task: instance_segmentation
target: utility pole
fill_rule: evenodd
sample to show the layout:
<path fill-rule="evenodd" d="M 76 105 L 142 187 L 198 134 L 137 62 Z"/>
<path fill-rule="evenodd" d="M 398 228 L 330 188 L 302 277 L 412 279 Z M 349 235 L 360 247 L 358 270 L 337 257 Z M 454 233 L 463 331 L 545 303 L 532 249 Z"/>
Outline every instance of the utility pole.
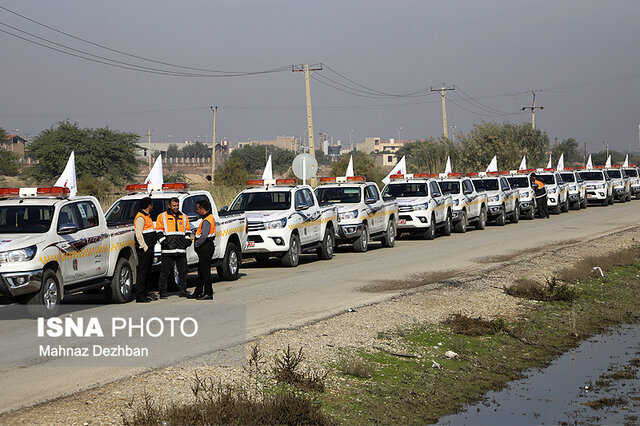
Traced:
<path fill-rule="evenodd" d="M 216 137 L 217 112 L 218 107 L 211 106 L 210 108 L 213 113 L 213 123 L 212 136 L 212 140 L 211 173 L 211 183 L 214 184 L 215 164 L 215 159 Z"/>
<path fill-rule="evenodd" d="M 455 90 L 455 86 L 448 88 L 446 87 L 443 81 L 441 89 L 435 89 L 431 87 L 431 92 L 440 92 L 442 99 L 442 106 L 443 128 L 443 137 L 448 138 L 447 118 L 446 109 L 446 92 L 451 90 L 451 91 Z"/>
<path fill-rule="evenodd" d="M 523 107 L 520 109 L 523 111 L 527 109 L 530 109 L 532 113 L 532 129 L 536 130 L 535 129 L 535 110 L 538 109 L 542 110 L 545 107 L 541 106 L 536 106 L 535 103 L 535 95 L 536 97 L 535 91 L 532 91 L 533 98 L 531 106 Z"/>
<path fill-rule="evenodd" d="M 308 134 L 309 154 L 315 158 L 315 147 L 311 100 L 310 83 L 310 72 L 322 70 L 322 64 L 320 64 L 311 68 L 307 65 L 292 66 L 292 72 L 304 72 L 305 76 L 306 94 L 307 117 L 308 123 Z M 314 176 L 311 180 L 311 186 L 316 186 L 316 177 Z"/>
<path fill-rule="evenodd" d="M 151 147 L 151 130 L 149 129 L 147 130 L 148 142 L 148 164 L 149 172 L 151 169 L 151 154 L 152 156 Z"/>

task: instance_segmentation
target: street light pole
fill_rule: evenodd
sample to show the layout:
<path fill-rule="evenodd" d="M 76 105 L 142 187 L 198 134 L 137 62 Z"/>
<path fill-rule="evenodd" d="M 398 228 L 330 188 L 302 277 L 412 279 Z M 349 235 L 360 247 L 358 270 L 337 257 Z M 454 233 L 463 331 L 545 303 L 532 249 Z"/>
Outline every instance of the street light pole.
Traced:
<path fill-rule="evenodd" d="M 354 130 L 347 130 L 347 131 L 349 135 L 349 143 L 351 147 L 352 151 L 355 150 L 353 145 L 352 138 L 352 132 L 353 134 Z"/>
<path fill-rule="evenodd" d="M 212 185 L 214 181 L 215 167 L 215 158 L 216 136 L 217 113 L 218 107 L 211 106 L 210 108 L 213 113 L 213 121 L 212 140 L 211 173 L 211 179 Z"/>

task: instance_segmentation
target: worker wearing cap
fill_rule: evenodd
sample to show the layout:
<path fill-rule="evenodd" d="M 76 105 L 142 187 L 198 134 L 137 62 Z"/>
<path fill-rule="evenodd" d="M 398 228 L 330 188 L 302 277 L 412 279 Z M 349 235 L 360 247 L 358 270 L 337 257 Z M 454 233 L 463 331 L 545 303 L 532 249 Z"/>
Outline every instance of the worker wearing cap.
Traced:
<path fill-rule="evenodd" d="M 189 297 L 190 295 L 187 290 L 187 266 L 186 251 L 187 247 L 191 245 L 191 236 L 190 225 L 187 216 L 179 210 L 179 199 L 174 197 L 169 200 L 169 206 L 167 210 L 158 215 L 156 222 L 156 230 L 159 242 L 161 246 L 161 268 L 159 284 L 160 290 L 160 298 L 163 299 L 167 297 L 167 279 L 170 273 L 173 272 L 174 264 L 178 272 L 178 281 L 179 291 L 178 296 L 183 297 Z"/>
<path fill-rule="evenodd" d="M 145 197 L 140 202 L 140 209 L 134 220 L 134 231 L 138 262 L 137 269 L 137 280 L 134 292 L 135 302 L 142 303 L 147 303 L 157 299 L 149 294 L 148 279 L 150 275 L 153 262 L 154 252 L 157 237 L 153 221 L 150 215 L 153 208 L 153 203 L 151 197 Z"/>
<path fill-rule="evenodd" d="M 535 173 L 531 173 L 530 178 L 531 184 L 535 192 L 536 202 L 538 208 L 539 216 L 543 218 L 549 218 L 549 212 L 547 202 L 547 191 L 543 182 L 537 177 Z"/>
<path fill-rule="evenodd" d="M 196 211 L 202 220 L 195 234 L 195 250 L 198 257 L 198 283 L 192 297 L 198 300 L 212 300 L 214 291 L 212 286 L 211 267 L 211 263 L 215 248 L 215 239 L 216 231 L 215 220 L 211 212 L 211 206 L 208 200 L 201 200 L 196 202 Z"/>

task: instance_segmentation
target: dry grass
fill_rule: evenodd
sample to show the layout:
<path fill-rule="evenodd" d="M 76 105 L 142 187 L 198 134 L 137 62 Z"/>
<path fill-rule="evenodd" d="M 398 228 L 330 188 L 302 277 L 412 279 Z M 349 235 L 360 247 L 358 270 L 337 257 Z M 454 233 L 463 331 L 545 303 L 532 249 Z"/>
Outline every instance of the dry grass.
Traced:
<path fill-rule="evenodd" d="M 623 398 L 602 398 L 600 399 L 586 402 L 581 404 L 596 410 L 602 409 L 606 407 L 616 406 L 623 405 L 627 404 L 627 400 Z"/>
<path fill-rule="evenodd" d="M 367 379 L 372 377 L 375 370 L 373 365 L 365 361 L 359 357 L 344 357 L 338 361 L 337 367 L 343 374 L 355 377 Z"/>
<path fill-rule="evenodd" d="M 599 267 L 605 272 L 616 266 L 627 266 L 635 264 L 638 261 L 639 253 L 638 247 L 633 247 L 595 256 L 589 256 L 584 258 L 576 263 L 570 268 L 563 269 L 558 272 L 557 277 L 561 280 L 567 282 L 583 282 L 591 278 L 596 278 L 601 277 L 600 273 L 593 268 Z"/>
<path fill-rule="evenodd" d="M 553 277 L 549 277 L 544 284 L 527 278 L 520 278 L 512 285 L 504 288 L 505 293 L 512 296 L 531 300 L 544 301 L 572 301 L 579 297 L 578 291 L 572 285 L 560 281 Z"/>
<path fill-rule="evenodd" d="M 499 318 L 491 321 L 484 320 L 480 317 L 474 318 L 466 316 L 460 313 L 454 313 L 442 323 L 451 328 L 454 333 L 458 334 L 462 334 L 470 336 L 478 336 L 490 334 L 494 334 L 501 331 L 506 330 L 506 325 L 503 319 Z"/>
<path fill-rule="evenodd" d="M 612 373 L 606 375 L 606 378 L 608 378 L 612 380 L 626 380 L 635 379 L 636 377 L 636 373 L 633 369 L 629 368 L 625 368 L 625 369 L 615 371 Z"/>
<path fill-rule="evenodd" d="M 281 354 L 276 355 L 274 367 L 272 369 L 274 377 L 278 383 L 283 383 L 293 385 L 302 390 L 320 392 L 324 392 L 325 388 L 325 382 L 328 372 L 323 374 L 310 370 L 302 371 L 302 363 L 304 359 L 302 346 L 297 353 L 291 350 L 290 346 L 288 346 Z"/>
<path fill-rule="evenodd" d="M 450 270 L 448 271 L 439 271 L 416 275 L 409 279 L 403 281 L 389 280 L 381 280 L 360 288 L 361 291 L 372 292 L 389 292 L 406 290 L 416 288 L 427 285 L 446 281 L 463 273 L 459 270 Z"/>

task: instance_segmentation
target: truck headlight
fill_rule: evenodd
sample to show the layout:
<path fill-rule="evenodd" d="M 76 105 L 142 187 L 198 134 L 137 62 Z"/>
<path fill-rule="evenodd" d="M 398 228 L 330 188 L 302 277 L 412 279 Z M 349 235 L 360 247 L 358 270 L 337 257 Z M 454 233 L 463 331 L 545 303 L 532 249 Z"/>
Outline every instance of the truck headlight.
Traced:
<path fill-rule="evenodd" d="M 496 195 L 488 197 L 488 202 L 497 202 L 499 199 L 500 198 L 499 195 Z"/>
<path fill-rule="evenodd" d="M 595 189 L 604 189 L 606 186 L 606 184 L 602 183 L 604 184 L 597 184 L 595 185 Z"/>
<path fill-rule="evenodd" d="M 549 188 L 548 191 L 549 194 L 555 194 L 557 192 L 557 188 Z"/>
<path fill-rule="evenodd" d="M 342 213 L 339 214 L 339 218 L 340 222 L 342 220 L 356 219 L 359 215 L 359 212 L 357 209 L 355 210 Z"/>
<path fill-rule="evenodd" d="M 282 219 L 266 222 L 265 223 L 265 229 L 269 230 L 274 229 L 280 229 L 285 227 L 287 223 L 287 218 L 282 218 Z"/>
<path fill-rule="evenodd" d="M 414 205 L 413 208 L 414 211 L 423 211 L 428 209 L 429 205 L 428 203 L 426 203 L 422 204 Z"/>
<path fill-rule="evenodd" d="M 460 200 L 459 199 L 455 199 L 453 202 L 455 206 L 459 206 L 460 202 Z"/>
<path fill-rule="evenodd" d="M 36 253 L 37 249 L 36 245 L 33 245 L 22 249 L 0 252 L 0 263 L 19 262 L 29 261 L 33 259 Z"/>
<path fill-rule="evenodd" d="M 570 191 L 576 191 L 578 189 L 576 185 L 573 185 L 569 186 Z"/>

